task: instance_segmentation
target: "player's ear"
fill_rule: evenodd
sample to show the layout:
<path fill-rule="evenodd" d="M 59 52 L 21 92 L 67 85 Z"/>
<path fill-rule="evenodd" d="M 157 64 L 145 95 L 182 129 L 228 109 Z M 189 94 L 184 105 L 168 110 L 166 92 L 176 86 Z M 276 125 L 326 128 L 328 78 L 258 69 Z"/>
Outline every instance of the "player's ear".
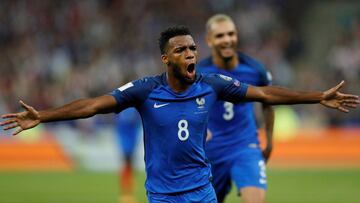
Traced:
<path fill-rule="evenodd" d="M 169 64 L 169 62 L 167 54 L 162 54 L 161 57 L 162 62 L 167 65 Z"/>

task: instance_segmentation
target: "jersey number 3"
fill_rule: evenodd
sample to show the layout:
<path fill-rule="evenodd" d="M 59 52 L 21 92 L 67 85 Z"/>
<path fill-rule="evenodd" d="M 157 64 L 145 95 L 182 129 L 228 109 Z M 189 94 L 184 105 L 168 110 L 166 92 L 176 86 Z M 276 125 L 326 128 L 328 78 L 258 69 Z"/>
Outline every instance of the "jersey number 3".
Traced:
<path fill-rule="evenodd" d="M 234 104 L 230 102 L 224 102 L 224 109 L 225 111 L 223 115 L 224 120 L 228 121 L 233 119 L 234 115 Z"/>

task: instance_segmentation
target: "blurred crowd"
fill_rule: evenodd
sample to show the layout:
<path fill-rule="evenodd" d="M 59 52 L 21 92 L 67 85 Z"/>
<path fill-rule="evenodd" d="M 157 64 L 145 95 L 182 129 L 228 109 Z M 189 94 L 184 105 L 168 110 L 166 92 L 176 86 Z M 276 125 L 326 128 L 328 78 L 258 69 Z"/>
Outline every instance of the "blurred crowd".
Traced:
<path fill-rule="evenodd" d="M 292 87 L 322 90 L 332 86 L 342 79 L 346 79 L 350 85 L 346 90 L 359 95 L 360 78 L 360 23 L 355 16 L 350 20 L 352 24 L 336 34 L 338 39 L 331 44 L 325 55 L 323 67 L 315 69 L 301 67 L 300 62 L 305 58 L 307 49 L 304 35 L 304 22 L 302 17 L 312 5 L 306 1 L 289 2 L 284 0 L 263 1 L 259 0 L 238 1 L 234 0 L 190 0 L 176 1 L 154 0 L 97 0 L 77 1 L 73 0 L 49 1 L 1 0 L 0 6 L 0 114 L 19 110 L 18 98 L 39 109 L 54 107 L 78 98 L 105 94 L 128 81 L 147 75 L 157 74 L 163 71 L 157 44 L 159 33 L 169 25 L 182 24 L 189 26 L 199 46 L 201 59 L 210 53 L 204 40 L 206 19 L 216 13 L 225 13 L 233 17 L 239 29 L 240 44 L 241 50 L 259 59 L 273 74 L 274 84 Z M 351 125 L 360 126 L 360 118 L 359 113 L 343 116 L 336 112 L 316 108 L 316 117 L 321 118 L 326 125 Z M 300 115 L 314 116 L 314 109 L 301 106 L 296 109 Z"/>

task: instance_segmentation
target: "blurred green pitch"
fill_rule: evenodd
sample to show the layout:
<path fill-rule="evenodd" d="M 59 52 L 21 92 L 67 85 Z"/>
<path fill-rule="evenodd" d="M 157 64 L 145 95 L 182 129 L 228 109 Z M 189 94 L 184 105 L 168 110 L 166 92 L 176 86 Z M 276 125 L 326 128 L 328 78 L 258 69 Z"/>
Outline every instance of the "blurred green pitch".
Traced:
<path fill-rule="evenodd" d="M 82 171 L 74 172 L 0 172 L 0 202 L 3 203 L 102 203 L 113 203 L 118 202 L 118 178 L 116 173 L 97 173 Z M 267 203 L 360 203 L 360 169 L 353 169 L 335 170 L 337 169 L 315 170 L 308 169 L 296 170 L 273 169 L 268 171 L 268 180 L 269 188 L 267 198 Z M 144 187 L 145 174 L 142 172 L 136 172 L 136 189 L 135 193 L 138 199 L 138 203 L 147 202 Z M 226 201 L 227 203 L 240 202 L 233 189 Z"/>

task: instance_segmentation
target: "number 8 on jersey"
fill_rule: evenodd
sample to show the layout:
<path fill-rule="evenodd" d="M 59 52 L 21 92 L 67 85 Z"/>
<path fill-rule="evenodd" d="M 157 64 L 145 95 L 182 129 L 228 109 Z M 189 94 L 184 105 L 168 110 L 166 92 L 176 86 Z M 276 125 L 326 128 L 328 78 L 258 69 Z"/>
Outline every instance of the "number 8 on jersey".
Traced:
<path fill-rule="evenodd" d="M 186 120 L 183 119 L 178 122 L 178 129 L 179 127 L 178 134 L 178 138 L 182 141 L 186 141 L 188 139 L 189 135 L 188 124 L 187 120 Z M 184 133 L 184 137 L 183 135 Z"/>

